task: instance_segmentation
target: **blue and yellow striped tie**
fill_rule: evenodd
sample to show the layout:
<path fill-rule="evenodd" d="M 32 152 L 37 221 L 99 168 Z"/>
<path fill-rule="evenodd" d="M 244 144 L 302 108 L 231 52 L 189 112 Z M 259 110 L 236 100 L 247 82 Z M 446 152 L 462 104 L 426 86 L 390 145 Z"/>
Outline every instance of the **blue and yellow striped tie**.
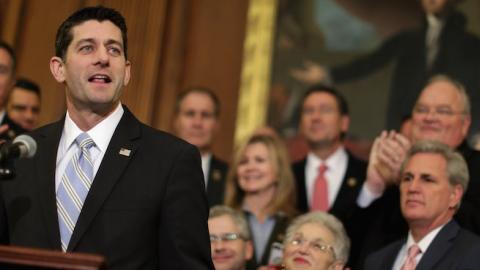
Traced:
<path fill-rule="evenodd" d="M 79 147 L 79 151 L 73 155 L 72 159 L 68 163 L 57 190 L 57 204 L 58 218 L 60 231 L 62 250 L 66 251 L 85 199 L 87 195 L 93 180 L 93 164 L 89 150 L 95 143 L 89 136 L 87 133 L 81 133 L 75 140 L 75 141 Z"/>

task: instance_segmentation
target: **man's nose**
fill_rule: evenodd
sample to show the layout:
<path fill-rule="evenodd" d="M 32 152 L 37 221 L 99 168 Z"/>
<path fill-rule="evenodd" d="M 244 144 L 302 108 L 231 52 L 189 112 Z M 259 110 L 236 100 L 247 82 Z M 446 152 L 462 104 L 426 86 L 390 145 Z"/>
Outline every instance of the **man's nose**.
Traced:
<path fill-rule="evenodd" d="M 101 65 L 102 66 L 108 66 L 109 64 L 109 59 L 110 57 L 107 48 L 103 48 L 103 47 L 99 49 L 98 49 L 96 54 L 97 58 L 97 63 Z"/>

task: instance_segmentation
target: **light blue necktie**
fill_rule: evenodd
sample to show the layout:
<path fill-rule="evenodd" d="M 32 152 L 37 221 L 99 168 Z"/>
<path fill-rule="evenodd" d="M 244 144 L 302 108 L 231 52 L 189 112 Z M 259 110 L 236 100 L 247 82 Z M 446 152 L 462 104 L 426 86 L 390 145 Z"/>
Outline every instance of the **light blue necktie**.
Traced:
<path fill-rule="evenodd" d="M 57 190 L 57 204 L 58 218 L 60 231 L 62 250 L 66 251 L 85 199 L 87 195 L 93 180 L 93 164 L 89 150 L 95 143 L 89 136 L 87 133 L 81 133 L 75 140 L 79 148 L 78 152 L 73 155 L 72 159 L 68 163 Z"/>

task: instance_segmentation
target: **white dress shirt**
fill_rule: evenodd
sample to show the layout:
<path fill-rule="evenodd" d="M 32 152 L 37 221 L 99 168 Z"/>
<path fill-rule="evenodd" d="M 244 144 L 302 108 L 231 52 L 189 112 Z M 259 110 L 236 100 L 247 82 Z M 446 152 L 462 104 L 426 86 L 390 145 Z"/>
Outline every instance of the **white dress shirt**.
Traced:
<path fill-rule="evenodd" d="M 202 169 L 204 177 L 205 184 L 205 188 L 207 188 L 208 182 L 208 177 L 210 169 L 210 165 L 212 157 L 212 155 L 211 153 L 207 153 L 201 156 L 201 161 Z"/>
<path fill-rule="evenodd" d="M 113 134 L 124 113 L 123 107 L 119 104 L 115 111 L 87 132 L 94 142 L 95 146 L 90 148 L 90 152 L 94 165 L 94 177 L 95 177 Z M 57 189 L 67 166 L 73 155 L 78 151 L 79 147 L 74 141 L 83 131 L 74 123 L 67 110 L 64 126 L 58 148 L 57 153 L 55 177 L 55 187 Z"/>
<path fill-rule="evenodd" d="M 440 231 L 448 222 L 436 228 L 430 232 L 417 243 L 414 240 L 410 230 L 409 232 L 407 241 L 402 247 L 399 252 L 397 256 L 394 264 L 392 270 L 400 270 L 408 256 L 408 250 L 411 246 L 415 244 L 419 247 L 421 252 L 415 257 L 416 265 L 417 265 L 425 253 L 432 242 Z"/>
<path fill-rule="evenodd" d="M 318 169 L 320 165 L 325 164 L 328 168 L 325 173 L 325 177 L 327 181 L 328 189 L 328 198 L 329 208 L 333 205 L 340 189 L 345 175 L 348 164 L 348 156 L 343 146 L 341 146 L 325 160 L 322 160 L 311 152 L 307 155 L 306 162 L 305 172 L 307 196 L 309 207 L 312 203 L 315 185 L 315 181 L 318 175 Z"/>

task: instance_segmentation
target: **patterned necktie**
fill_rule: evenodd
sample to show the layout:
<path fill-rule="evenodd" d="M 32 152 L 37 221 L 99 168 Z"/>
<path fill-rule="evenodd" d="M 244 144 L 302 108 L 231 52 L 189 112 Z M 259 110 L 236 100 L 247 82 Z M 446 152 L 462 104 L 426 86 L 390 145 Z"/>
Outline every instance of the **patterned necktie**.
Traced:
<path fill-rule="evenodd" d="M 311 210 L 318 210 L 326 212 L 329 208 L 328 199 L 328 185 L 327 181 L 325 177 L 325 171 L 328 169 L 326 165 L 322 164 L 319 168 L 317 177 L 315 181 L 315 185 L 312 204 Z"/>
<path fill-rule="evenodd" d="M 85 199 L 87 195 L 93 180 L 93 163 L 90 155 L 89 150 L 94 144 L 94 142 L 87 133 L 81 133 L 75 140 L 79 148 L 78 152 L 73 155 L 72 159 L 68 163 L 57 190 L 57 204 L 58 218 L 60 231 L 62 250 L 66 251 L 72 234 L 82 208 Z"/>
<path fill-rule="evenodd" d="M 408 250 L 408 254 L 404 264 L 403 265 L 400 269 L 401 270 L 415 270 L 416 266 L 416 256 L 421 253 L 421 252 L 420 248 L 416 245 L 414 243 Z"/>

